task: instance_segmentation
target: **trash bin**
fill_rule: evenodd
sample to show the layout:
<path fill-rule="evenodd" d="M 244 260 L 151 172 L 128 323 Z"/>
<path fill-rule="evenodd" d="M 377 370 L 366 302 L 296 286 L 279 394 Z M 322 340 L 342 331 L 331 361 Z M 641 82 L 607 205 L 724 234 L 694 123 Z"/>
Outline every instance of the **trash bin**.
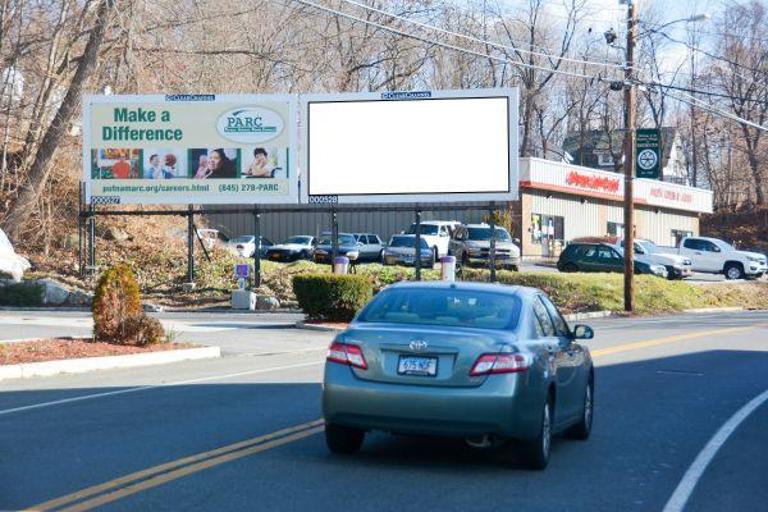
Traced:
<path fill-rule="evenodd" d="M 337 256 L 333 261 L 333 273 L 338 274 L 347 274 L 348 272 L 350 259 L 345 256 Z"/>
<path fill-rule="evenodd" d="M 441 280 L 448 281 L 455 281 L 456 273 L 456 257 L 448 255 L 440 258 L 441 268 Z"/>

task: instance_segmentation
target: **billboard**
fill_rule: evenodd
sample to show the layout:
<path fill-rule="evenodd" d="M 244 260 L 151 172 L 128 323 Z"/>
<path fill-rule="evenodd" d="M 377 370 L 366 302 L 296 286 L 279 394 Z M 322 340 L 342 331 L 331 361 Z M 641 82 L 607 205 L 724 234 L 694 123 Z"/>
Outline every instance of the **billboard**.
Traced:
<path fill-rule="evenodd" d="M 296 97 L 287 95 L 133 95 L 117 96 L 85 96 L 83 107 L 83 169 L 87 202 L 98 204 L 239 204 L 294 203 L 298 202 L 298 182 L 295 160 Z"/>
<path fill-rule="evenodd" d="M 508 201 L 517 199 L 518 185 L 517 88 L 455 91 L 434 91 L 336 94 L 332 95 L 305 95 L 301 96 L 303 158 L 301 196 L 304 203 L 416 203 L 470 201 Z"/>

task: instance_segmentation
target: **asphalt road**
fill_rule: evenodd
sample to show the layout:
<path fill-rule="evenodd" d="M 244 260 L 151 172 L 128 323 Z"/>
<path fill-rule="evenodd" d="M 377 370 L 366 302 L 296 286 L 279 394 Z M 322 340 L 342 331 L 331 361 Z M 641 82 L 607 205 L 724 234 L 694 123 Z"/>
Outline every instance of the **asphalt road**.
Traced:
<path fill-rule="evenodd" d="M 193 327 L 186 335 L 218 341 L 227 348 L 222 359 L 0 383 L 0 509 L 21 509 L 47 503 L 44 509 L 69 510 L 351 510 L 360 511 L 491 510 L 646 511 L 663 509 L 681 481 L 689 483 L 685 510 L 768 510 L 768 402 L 761 402 L 739 422 L 716 450 L 702 451 L 734 414 L 768 389 L 768 312 L 592 321 L 598 337 L 588 343 L 596 362 L 596 410 L 593 436 L 586 442 L 557 440 L 548 470 L 534 473 L 509 460 L 508 451 L 471 449 L 459 441 L 370 435 L 360 454 L 350 457 L 331 456 L 324 444 L 320 419 L 319 388 L 324 351 L 332 335 L 283 327 L 292 318 L 206 318 L 178 317 L 172 320 Z M 1 314 L 0 334 L 23 327 L 33 337 L 41 327 L 22 323 L 31 316 Z M 62 326 L 76 320 L 78 315 L 60 315 Z"/>

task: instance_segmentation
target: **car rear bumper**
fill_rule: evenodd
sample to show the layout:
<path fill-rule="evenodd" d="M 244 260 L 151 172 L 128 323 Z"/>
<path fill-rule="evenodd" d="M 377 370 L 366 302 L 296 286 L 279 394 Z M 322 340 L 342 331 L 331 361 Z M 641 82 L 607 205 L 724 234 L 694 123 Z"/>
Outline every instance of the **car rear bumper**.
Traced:
<path fill-rule="evenodd" d="M 434 435 L 461 437 L 491 434 L 506 438 L 531 439 L 538 435 L 542 397 L 527 387 L 526 374 L 491 375 L 479 387 L 416 386 L 366 381 L 355 377 L 349 367 L 333 363 L 326 363 L 322 402 L 324 418 L 329 423 L 368 430 L 380 430 L 396 433 Z"/>
<path fill-rule="evenodd" d="M 395 255 L 383 255 L 383 263 L 387 265 L 394 265 L 415 266 L 415 257 L 411 257 Z M 431 253 L 427 253 L 430 255 L 421 257 L 422 267 L 432 266 L 432 258 Z"/>
<path fill-rule="evenodd" d="M 671 265 L 666 266 L 669 276 L 671 277 L 680 279 L 692 276 L 692 270 L 690 266 L 678 267 Z"/>

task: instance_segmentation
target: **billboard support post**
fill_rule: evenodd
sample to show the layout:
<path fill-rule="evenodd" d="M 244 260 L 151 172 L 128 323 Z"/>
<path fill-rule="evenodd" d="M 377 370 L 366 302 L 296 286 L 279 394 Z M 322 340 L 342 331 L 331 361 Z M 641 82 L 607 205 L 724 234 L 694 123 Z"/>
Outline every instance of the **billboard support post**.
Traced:
<path fill-rule="evenodd" d="M 334 260 L 338 255 L 338 221 L 337 212 L 334 206 L 331 210 L 331 218 L 332 222 L 331 231 L 331 256 L 330 261 L 332 268 L 335 272 Z"/>
<path fill-rule="evenodd" d="M 194 266 L 195 265 L 194 258 L 194 238 L 195 234 L 194 232 L 195 228 L 194 223 L 194 206 L 189 203 L 187 216 L 188 220 L 187 247 L 187 282 L 191 284 L 194 282 L 195 271 Z"/>
<path fill-rule="evenodd" d="M 260 253 L 261 245 L 261 238 L 260 215 L 258 207 L 254 207 L 253 215 L 254 223 L 254 242 L 255 248 L 253 257 L 254 259 L 254 265 L 253 286 L 254 290 L 261 286 L 261 257 Z"/>
<path fill-rule="evenodd" d="M 92 275 L 95 271 L 95 232 L 95 221 L 96 219 L 94 205 L 89 205 L 88 228 L 88 260 L 86 268 L 88 276 Z"/>
<path fill-rule="evenodd" d="M 495 203 L 491 202 L 489 212 L 489 222 L 491 234 L 489 252 L 490 278 L 490 282 L 496 282 L 496 257 L 495 259 L 496 240 L 495 207 Z"/>
<path fill-rule="evenodd" d="M 415 256 L 414 264 L 415 266 L 415 279 L 420 282 L 421 278 L 421 221 L 422 211 L 418 208 L 415 213 L 415 236 L 414 240 Z"/>

